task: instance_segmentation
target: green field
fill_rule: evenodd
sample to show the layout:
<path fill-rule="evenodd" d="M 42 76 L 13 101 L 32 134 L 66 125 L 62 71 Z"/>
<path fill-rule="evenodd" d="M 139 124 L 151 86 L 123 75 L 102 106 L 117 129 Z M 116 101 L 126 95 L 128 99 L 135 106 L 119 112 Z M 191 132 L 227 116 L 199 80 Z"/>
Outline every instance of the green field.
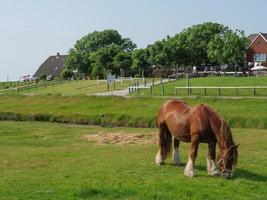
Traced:
<path fill-rule="evenodd" d="M 116 83 L 115 88 L 113 84 L 108 88 L 107 82 L 104 80 L 99 81 L 93 80 L 75 80 L 73 81 L 68 81 L 63 83 L 65 84 L 61 84 L 44 88 L 32 89 L 28 91 L 24 91 L 23 93 L 27 93 L 39 95 L 57 94 L 64 95 L 71 95 L 90 94 L 94 94 L 98 92 L 105 92 L 109 90 L 112 91 L 124 88 L 129 86 L 129 81 L 117 82 Z"/>
<path fill-rule="evenodd" d="M 136 144 L 120 146 L 116 145 L 97 145 L 93 142 L 82 141 L 80 137 L 87 134 L 118 132 L 133 133 L 145 133 L 155 132 L 157 129 L 113 128 L 106 128 L 49 123 L 31 122 L 0 122 L 0 171 L 0 199 L 6 200 L 29 199 L 120 199 L 212 199 L 220 200 L 243 199 L 259 200 L 266 199 L 267 164 L 266 160 L 267 152 L 266 144 L 267 136 L 267 130 L 241 129 L 233 129 L 234 138 L 237 143 L 241 143 L 239 150 L 239 162 L 233 179 L 227 180 L 221 177 L 208 177 L 206 170 L 206 164 L 207 144 L 200 145 L 196 166 L 196 177 L 188 178 L 183 175 L 183 166 L 178 167 L 171 164 L 171 159 L 167 160 L 167 164 L 159 167 L 154 164 L 154 159 L 157 149 L 156 144 Z M 186 163 L 189 145 L 182 142 L 181 147 L 181 156 L 183 163 Z"/>
<path fill-rule="evenodd" d="M 258 77 L 254 76 L 248 77 L 239 77 L 222 76 L 218 77 L 213 77 L 191 78 L 188 85 L 193 86 L 204 86 L 202 87 L 213 86 L 217 87 L 230 86 L 236 87 L 245 86 L 267 86 L 267 77 Z M 176 81 L 164 84 L 164 96 L 175 96 L 175 86 L 181 87 L 185 87 L 187 82 L 186 79 L 179 79 Z M 221 89 L 221 96 L 254 96 L 253 89 L 237 89 L 239 90 L 231 89 Z M 191 95 L 200 96 L 218 96 L 218 89 L 207 89 L 206 95 L 204 89 L 191 89 Z M 152 88 L 152 94 L 156 96 L 162 96 L 163 94 L 162 89 L 162 85 L 157 85 Z M 256 89 L 256 96 L 267 96 L 267 89 Z M 144 96 L 151 96 L 151 91 L 148 89 L 141 89 L 139 95 Z M 177 89 L 177 96 L 187 96 L 187 90 L 185 89 Z M 137 91 L 133 94 L 137 96 Z"/>
<path fill-rule="evenodd" d="M 123 81 L 117 80 L 114 84 L 108 85 L 106 80 L 79 80 L 65 81 L 59 84 L 52 84 L 48 86 L 39 87 L 35 87 L 35 84 L 33 84 L 33 88 L 17 92 L 12 90 L 13 91 L 8 91 L 4 93 L 7 93 L 12 94 L 16 93 L 20 94 L 41 95 L 62 95 L 66 96 L 81 95 L 92 95 L 98 93 L 110 91 L 120 90 L 123 89 L 127 89 L 131 83 L 136 82 L 140 83 L 138 84 L 143 84 L 143 80 L 141 79 L 134 79 L 132 80 L 121 80 Z M 148 83 L 152 79 L 147 79 Z M 48 84 L 53 82 L 47 82 Z"/>
<path fill-rule="evenodd" d="M 101 120 L 100 115 L 104 113 L 105 124 L 115 126 L 146 127 L 155 127 L 155 120 L 160 105 L 168 99 L 162 98 L 153 98 L 149 97 L 143 98 L 101 97 L 90 96 L 92 97 L 82 96 L 18 96 L 6 96 L 2 95 L 0 99 L 0 119 L 5 120 L 43 121 L 71 123 L 86 124 L 100 124 Z M 265 112 L 267 105 L 266 99 L 254 99 L 250 98 L 244 99 L 230 99 L 208 98 L 187 98 L 182 99 L 192 105 L 202 103 L 206 103 L 214 107 L 229 123 L 231 127 L 240 128 L 256 128 L 267 129 L 267 112 Z"/>
<path fill-rule="evenodd" d="M 14 87 L 29 85 L 30 83 L 31 82 L 16 81 L 10 81 L 8 82 L 0 82 L 0 90 L 6 89 Z"/>

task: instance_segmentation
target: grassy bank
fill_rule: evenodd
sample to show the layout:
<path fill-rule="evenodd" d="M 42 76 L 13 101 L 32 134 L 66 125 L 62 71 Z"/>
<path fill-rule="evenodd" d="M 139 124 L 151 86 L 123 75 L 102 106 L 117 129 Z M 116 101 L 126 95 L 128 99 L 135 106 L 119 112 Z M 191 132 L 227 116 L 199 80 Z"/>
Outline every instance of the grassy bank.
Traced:
<path fill-rule="evenodd" d="M 246 199 L 251 200 L 261 200 L 266 198 L 267 164 L 265 159 L 267 155 L 266 146 L 267 134 L 266 130 L 259 130 L 233 129 L 234 140 L 241 144 L 239 148 L 239 162 L 233 180 L 226 180 L 221 177 L 208 177 L 206 170 L 206 163 L 207 145 L 201 143 L 196 164 L 196 178 L 188 178 L 183 175 L 184 166 L 175 167 L 169 158 L 166 165 L 159 167 L 154 164 L 154 159 L 157 149 L 156 144 L 134 145 L 98 145 L 94 143 L 80 140 L 81 135 L 89 134 L 117 132 L 134 133 L 144 133 L 155 132 L 155 129 L 114 128 L 101 128 L 53 123 L 27 122 L 0 122 L 0 150 L 1 154 L 0 161 L 0 199 L 17 200 L 36 199 L 40 200 L 49 199 L 146 199 L 186 199 L 199 200 L 203 199 L 232 200 Z M 184 164 L 188 157 L 189 144 L 181 143 L 181 158 Z"/>
<path fill-rule="evenodd" d="M 209 86 L 220 87 L 228 86 L 233 87 L 252 86 L 267 86 L 267 77 L 258 77 L 254 76 L 248 77 L 233 77 L 222 76 L 218 77 L 213 77 L 191 78 L 188 85 L 193 86 L 200 86 L 205 87 Z M 220 95 L 225 96 L 254 96 L 252 95 L 261 96 L 267 96 L 267 89 L 257 89 L 254 94 L 254 89 L 220 89 Z M 164 84 L 164 96 L 175 96 L 177 92 L 178 96 L 187 96 L 187 89 L 178 89 L 175 93 L 175 87 L 185 87 L 187 83 L 186 79 L 179 79 L 176 81 Z M 218 89 L 207 89 L 205 94 L 205 89 L 192 89 L 191 92 L 192 95 L 205 96 L 218 96 Z M 162 96 L 163 92 L 162 85 L 152 87 L 152 95 L 157 96 Z M 151 90 L 147 89 L 141 89 L 139 95 L 145 96 L 151 96 Z M 137 95 L 136 91 L 133 95 Z"/>
<path fill-rule="evenodd" d="M 101 119 L 100 115 L 104 113 L 104 121 L 106 125 L 136 127 L 155 127 L 155 119 L 159 106 L 167 99 L 159 98 L 153 98 L 149 97 L 145 98 L 132 98 L 110 97 L 104 97 L 70 96 L 1 96 L 0 101 L 0 120 L 40 121 L 61 122 L 65 123 L 88 124 L 93 124 L 97 125 L 101 124 Z M 231 127 L 240 128 L 259 128 L 263 129 L 267 128 L 267 112 L 264 111 L 267 106 L 267 101 L 263 99 L 221 99 L 215 98 L 209 99 L 205 98 L 183 99 L 191 105 L 202 103 L 206 103 L 212 106 L 229 122 Z"/>

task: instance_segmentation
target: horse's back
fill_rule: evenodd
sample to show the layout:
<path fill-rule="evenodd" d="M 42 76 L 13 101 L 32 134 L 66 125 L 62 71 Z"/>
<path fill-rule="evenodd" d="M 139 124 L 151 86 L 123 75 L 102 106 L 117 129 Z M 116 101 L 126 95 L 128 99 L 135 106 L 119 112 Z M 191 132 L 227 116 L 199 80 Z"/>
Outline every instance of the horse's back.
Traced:
<path fill-rule="evenodd" d="M 185 103 L 183 101 L 175 100 L 168 100 L 160 106 L 160 109 L 158 113 L 157 120 L 157 124 L 159 128 L 160 124 L 164 123 L 166 119 L 166 116 L 170 113 L 174 112 L 178 113 L 182 113 L 190 107 Z"/>

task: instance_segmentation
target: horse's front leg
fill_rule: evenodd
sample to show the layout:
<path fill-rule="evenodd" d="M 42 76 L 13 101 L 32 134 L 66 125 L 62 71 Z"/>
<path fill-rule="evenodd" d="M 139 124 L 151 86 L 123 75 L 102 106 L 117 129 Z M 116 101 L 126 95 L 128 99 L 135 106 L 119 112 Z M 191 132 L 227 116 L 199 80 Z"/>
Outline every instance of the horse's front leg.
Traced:
<path fill-rule="evenodd" d="M 189 158 L 184 171 L 184 175 L 186 176 L 193 177 L 194 175 L 194 166 L 195 160 L 197 156 L 198 147 L 199 143 L 199 140 L 197 135 L 193 136 L 192 135 L 191 142 L 191 146 L 190 151 Z"/>
<path fill-rule="evenodd" d="M 212 142 L 208 144 L 208 148 L 207 165 L 207 170 L 209 175 L 214 176 L 219 175 L 220 173 L 215 163 L 216 153 L 216 142 Z"/>

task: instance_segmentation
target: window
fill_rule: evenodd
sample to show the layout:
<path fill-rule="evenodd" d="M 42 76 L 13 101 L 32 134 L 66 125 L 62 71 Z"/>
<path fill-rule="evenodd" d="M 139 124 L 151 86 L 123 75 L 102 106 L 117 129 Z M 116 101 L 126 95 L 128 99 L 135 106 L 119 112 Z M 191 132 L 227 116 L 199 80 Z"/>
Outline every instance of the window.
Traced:
<path fill-rule="evenodd" d="M 254 54 L 254 62 L 262 62 L 266 61 L 266 54 L 262 53 L 256 53 L 258 54 Z"/>

